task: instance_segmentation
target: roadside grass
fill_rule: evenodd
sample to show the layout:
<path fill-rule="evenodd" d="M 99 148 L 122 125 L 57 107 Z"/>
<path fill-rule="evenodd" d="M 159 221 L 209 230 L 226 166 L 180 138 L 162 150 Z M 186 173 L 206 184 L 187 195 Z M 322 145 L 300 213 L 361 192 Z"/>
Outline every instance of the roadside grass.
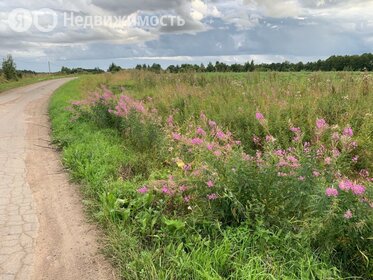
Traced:
<path fill-rule="evenodd" d="M 199 115 L 201 111 L 231 130 L 233 134 L 242 140 L 246 152 L 253 152 L 252 135 L 266 136 L 252 117 L 259 110 L 267 115 L 271 132 L 284 146 L 289 145 L 291 136 L 288 132 L 290 121 L 308 128 L 305 138 L 313 139 L 311 129 L 314 119 L 326 115 L 331 124 L 351 123 L 357 129 L 361 155 L 369 157 L 360 165 L 371 168 L 371 154 L 365 150 L 373 143 L 370 137 L 372 123 L 365 116 L 371 112 L 371 94 L 365 101 L 353 91 L 360 89 L 361 84 L 355 85 L 355 75 L 341 74 L 318 74 L 300 73 L 296 75 L 272 73 L 254 73 L 250 76 L 225 74 L 197 75 L 160 75 L 138 72 L 123 72 L 115 75 L 109 74 L 82 77 L 69 83 L 57 90 L 51 101 L 50 110 L 54 142 L 62 151 L 63 162 L 75 181 L 81 184 L 87 210 L 100 225 L 105 235 L 105 252 L 120 272 L 123 279 L 233 279 L 340 279 L 351 276 L 347 271 L 340 271 L 336 262 L 331 259 L 332 252 L 322 252 L 315 249 L 309 236 L 276 226 L 266 225 L 264 220 L 248 220 L 237 225 L 225 225 L 210 218 L 208 211 L 206 216 L 178 215 L 179 209 L 170 209 L 171 201 L 149 195 L 139 195 L 138 189 L 152 181 L 167 180 L 173 170 L 162 157 L 168 151 L 161 142 L 156 145 L 161 149 L 154 151 L 149 143 L 145 141 L 149 127 L 132 119 L 128 125 L 132 135 L 124 134 L 112 123 L 108 126 L 104 111 L 94 111 L 93 117 L 77 116 L 70 102 L 87 98 L 89 91 L 95 91 L 102 83 L 118 94 L 124 89 L 125 93 L 144 101 L 150 96 L 164 120 L 171 114 L 180 126 L 187 126 L 191 119 Z M 340 91 L 349 96 L 348 102 L 342 104 Z M 304 92 L 299 102 L 293 93 Z M 212 209 L 210 203 L 205 203 L 205 209 Z M 268 187 L 273 178 L 268 178 Z M 356 76 L 361 83 L 361 76 Z"/>
<path fill-rule="evenodd" d="M 35 75 L 27 76 L 16 81 L 7 81 L 0 76 L 0 93 L 9 90 L 17 88 L 44 81 L 48 80 L 62 78 L 66 76 L 60 75 L 51 75 L 43 74 L 41 75 Z"/>

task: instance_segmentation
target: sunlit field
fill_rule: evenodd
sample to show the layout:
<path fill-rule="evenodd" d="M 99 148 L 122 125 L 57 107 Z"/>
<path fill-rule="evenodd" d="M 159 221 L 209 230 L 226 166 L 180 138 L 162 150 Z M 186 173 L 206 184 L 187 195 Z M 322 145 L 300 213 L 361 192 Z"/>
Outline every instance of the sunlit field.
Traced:
<path fill-rule="evenodd" d="M 237 74 L 223 73 L 197 74 L 158 74 L 146 71 L 124 71 L 119 73 L 81 77 L 58 90 L 52 99 L 50 110 L 55 142 L 63 151 L 63 161 L 75 180 L 82 183 L 88 211 L 99 221 L 106 235 L 106 253 L 120 270 L 123 279 L 345 279 L 369 279 L 373 277 L 373 178 L 373 75 L 364 72 L 296 73 L 258 72 Z"/>

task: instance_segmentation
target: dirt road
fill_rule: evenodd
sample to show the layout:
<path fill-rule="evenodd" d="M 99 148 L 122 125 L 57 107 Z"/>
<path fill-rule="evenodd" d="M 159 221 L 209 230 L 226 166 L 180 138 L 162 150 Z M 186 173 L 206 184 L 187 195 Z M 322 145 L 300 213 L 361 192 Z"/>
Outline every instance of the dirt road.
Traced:
<path fill-rule="evenodd" d="M 50 131 L 47 112 L 49 99 L 53 91 L 68 81 L 68 79 L 55 80 L 43 82 L 0 94 L 0 280 L 17 279 L 24 280 L 33 279 L 37 280 L 48 279 L 58 280 L 115 279 L 112 268 L 99 253 L 97 229 L 87 222 L 82 207 L 82 199 L 79 194 L 78 187 L 69 183 L 68 176 L 61 166 L 59 155 L 50 145 Z"/>

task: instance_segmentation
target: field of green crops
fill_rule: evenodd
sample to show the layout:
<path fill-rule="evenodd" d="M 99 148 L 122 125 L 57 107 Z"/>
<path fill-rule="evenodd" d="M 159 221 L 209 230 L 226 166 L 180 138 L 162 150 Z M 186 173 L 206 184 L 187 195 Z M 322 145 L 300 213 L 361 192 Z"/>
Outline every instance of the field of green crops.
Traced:
<path fill-rule="evenodd" d="M 81 183 L 86 200 L 87 209 L 101 226 L 105 234 L 106 252 L 124 279 L 373 279 L 373 107 L 373 75 L 366 73 L 316 73 L 174 74 L 159 74 L 143 71 L 125 71 L 115 74 L 85 76 L 66 85 L 56 92 L 51 102 L 50 111 L 55 142 L 62 150 L 64 163 L 75 180 Z"/>

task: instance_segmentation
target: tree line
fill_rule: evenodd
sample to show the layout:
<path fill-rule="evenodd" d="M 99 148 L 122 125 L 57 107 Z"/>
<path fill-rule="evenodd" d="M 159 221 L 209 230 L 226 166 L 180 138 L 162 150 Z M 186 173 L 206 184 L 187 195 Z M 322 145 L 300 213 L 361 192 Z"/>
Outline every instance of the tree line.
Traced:
<path fill-rule="evenodd" d="M 304 62 L 292 63 L 288 61 L 280 63 L 267 63 L 255 64 L 254 61 L 243 63 L 245 64 L 231 64 L 231 65 L 218 61 L 214 64 L 210 62 L 205 67 L 204 63 L 200 65 L 192 64 L 170 65 L 164 70 L 171 73 L 192 72 L 242 72 L 265 71 L 294 72 L 307 71 L 373 71 L 373 54 L 369 53 L 366 53 L 361 55 L 343 56 L 332 56 L 325 60 L 319 60 L 315 62 L 311 62 L 303 63 Z M 153 65 L 139 64 L 134 68 L 138 70 L 146 70 L 156 72 L 164 71 L 161 66 L 162 65 L 154 63 Z"/>

